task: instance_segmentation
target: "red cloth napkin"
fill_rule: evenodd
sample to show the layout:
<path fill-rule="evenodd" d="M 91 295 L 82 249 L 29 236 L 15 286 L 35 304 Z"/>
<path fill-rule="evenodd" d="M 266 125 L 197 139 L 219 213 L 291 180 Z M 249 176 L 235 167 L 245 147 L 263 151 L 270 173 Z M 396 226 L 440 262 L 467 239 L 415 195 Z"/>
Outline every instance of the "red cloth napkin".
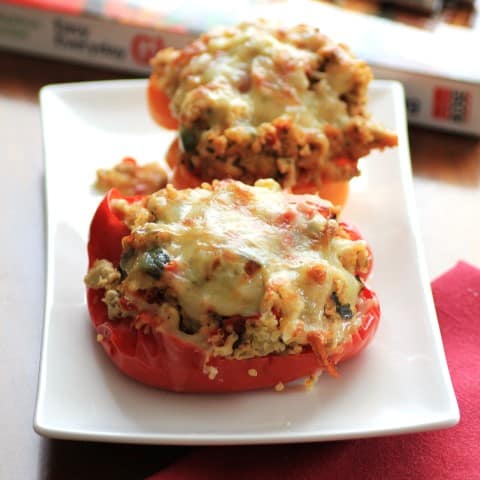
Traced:
<path fill-rule="evenodd" d="M 299 480 L 328 479 L 446 479 L 453 480 L 480 479 L 479 455 L 480 447 L 480 270 L 464 262 L 460 263 L 432 283 L 432 288 L 450 370 L 461 413 L 461 419 L 459 425 L 446 430 L 370 439 L 309 444 L 227 447 L 205 447 L 192 449 L 186 456 L 153 476 L 148 480 L 211 480 L 227 478 L 231 480 L 248 479 L 276 480 L 280 478 Z"/>

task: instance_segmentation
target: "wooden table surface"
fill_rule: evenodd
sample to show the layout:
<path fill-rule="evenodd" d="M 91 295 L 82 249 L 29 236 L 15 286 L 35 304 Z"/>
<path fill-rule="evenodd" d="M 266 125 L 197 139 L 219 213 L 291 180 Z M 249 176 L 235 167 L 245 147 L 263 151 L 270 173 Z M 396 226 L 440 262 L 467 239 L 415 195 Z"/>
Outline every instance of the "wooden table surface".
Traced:
<path fill-rule="evenodd" d="M 41 86 L 52 83 L 122 78 L 127 76 L 79 66 L 0 52 L 0 155 L 4 179 L 0 195 L 2 217 L 1 230 L 3 250 L 0 255 L 0 304 L 3 312 L 0 330 L 0 479 L 19 479 L 142 478 L 153 473 L 186 452 L 188 448 L 102 444 L 42 439 L 32 430 L 32 422 L 36 391 L 43 317 L 45 258 L 43 177 L 44 173 L 39 108 L 37 96 Z M 430 278 L 435 277 L 462 259 L 480 267 L 480 140 L 411 127 L 409 133 L 418 217 Z M 9 252 L 20 248 L 25 253 L 22 262 L 13 262 Z"/>

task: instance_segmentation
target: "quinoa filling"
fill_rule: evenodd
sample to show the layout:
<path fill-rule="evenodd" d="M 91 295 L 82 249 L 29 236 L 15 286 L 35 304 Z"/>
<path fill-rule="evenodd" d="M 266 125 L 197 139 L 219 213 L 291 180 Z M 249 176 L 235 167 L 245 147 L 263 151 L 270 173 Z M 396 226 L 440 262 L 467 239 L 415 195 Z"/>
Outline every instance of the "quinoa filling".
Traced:
<path fill-rule="evenodd" d="M 358 309 L 362 282 L 358 276 L 369 271 L 371 259 L 364 240 L 353 240 L 336 217 L 338 210 L 329 203 L 311 195 L 295 196 L 281 192 L 276 182 L 263 180 L 253 187 L 236 182 L 219 182 L 196 189 L 179 190 L 169 187 L 132 204 L 117 199 L 114 205 L 132 232 L 122 239 L 123 252 L 118 266 L 102 258 L 93 264 L 85 279 L 88 288 L 104 289 L 103 299 L 111 321 L 127 322 L 132 328 L 141 329 L 146 333 L 167 332 L 196 344 L 211 355 L 237 359 L 243 359 L 274 354 L 294 354 L 311 349 L 309 337 L 312 332 L 321 334 L 327 353 L 346 341 L 360 327 L 361 315 Z"/>

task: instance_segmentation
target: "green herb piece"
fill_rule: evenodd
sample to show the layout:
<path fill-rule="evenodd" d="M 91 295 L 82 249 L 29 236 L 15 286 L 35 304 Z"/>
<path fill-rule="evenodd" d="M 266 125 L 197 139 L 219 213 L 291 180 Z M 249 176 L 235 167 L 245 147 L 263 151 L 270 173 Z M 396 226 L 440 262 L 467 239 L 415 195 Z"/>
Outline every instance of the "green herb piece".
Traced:
<path fill-rule="evenodd" d="M 196 132 L 192 129 L 180 128 L 180 139 L 182 148 L 185 152 L 190 153 L 195 152 L 197 146 L 198 140 L 198 136 Z"/>
<path fill-rule="evenodd" d="M 135 255 L 135 251 L 133 248 L 129 248 L 124 251 L 123 252 L 120 259 L 119 268 L 123 279 L 124 278 L 125 278 L 131 268 L 131 262 L 133 259 Z"/>
<path fill-rule="evenodd" d="M 142 255 L 139 262 L 139 268 L 145 272 L 148 275 L 156 279 L 160 278 L 163 272 L 165 265 L 170 262 L 170 257 L 161 247 L 157 247 L 152 249 L 145 251 Z"/>
<path fill-rule="evenodd" d="M 336 292 L 333 292 L 331 296 L 336 306 L 336 312 L 340 315 L 343 320 L 348 320 L 352 318 L 353 317 L 353 313 L 349 304 L 341 304 L 341 303 Z"/>

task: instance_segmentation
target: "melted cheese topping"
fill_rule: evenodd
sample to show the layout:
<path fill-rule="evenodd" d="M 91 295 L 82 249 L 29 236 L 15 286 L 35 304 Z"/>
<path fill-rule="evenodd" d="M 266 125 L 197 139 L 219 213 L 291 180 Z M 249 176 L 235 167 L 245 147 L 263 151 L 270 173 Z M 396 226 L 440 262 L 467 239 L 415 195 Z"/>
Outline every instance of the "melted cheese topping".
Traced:
<path fill-rule="evenodd" d="M 340 127 L 346 126 L 350 118 L 347 111 L 347 104 L 341 96 L 352 91 L 358 79 L 354 72 L 364 69 L 365 85 L 370 78 L 369 70 L 363 62 L 355 59 L 346 48 L 335 44 L 316 30 L 303 27 L 293 31 L 281 30 L 264 23 L 246 23 L 227 29 L 217 29 L 202 37 L 203 43 L 183 68 L 176 79 L 171 104 L 174 112 L 183 125 L 191 125 L 202 116 L 210 126 L 216 125 L 221 128 L 249 125 L 255 127 L 283 116 L 293 119 L 297 125 L 312 128 L 320 128 L 326 123 L 333 123 Z M 168 51 L 163 56 L 172 54 Z"/>
<path fill-rule="evenodd" d="M 156 289 L 175 299 L 184 322 L 190 327 L 189 340 L 204 345 L 208 344 L 212 328 L 239 317 L 247 321 L 242 341 L 236 350 L 234 345 L 240 336 L 230 328 L 229 339 L 216 346 L 215 354 L 232 355 L 242 358 L 284 350 L 288 346 L 307 344 L 308 332 L 317 331 L 324 333 L 332 349 L 358 327 L 359 318 L 354 313 L 361 285 L 355 274 L 368 269 L 370 259 L 364 240 L 351 240 L 335 219 L 337 211 L 330 203 L 311 195 L 296 196 L 280 191 L 278 185 L 270 180 L 262 180 L 253 187 L 234 181 L 219 182 L 196 189 L 178 191 L 170 187 L 149 196 L 143 202 L 130 205 L 118 200 L 115 206 L 122 210 L 133 233 L 124 239 L 124 253 L 121 264 L 126 276 L 120 285 L 121 292 L 132 302 L 139 302 L 137 293 Z M 182 335 L 179 315 L 169 315 L 173 320 L 161 326 Z M 160 315 L 161 303 L 148 301 L 139 307 Z M 352 314 L 347 318 L 339 314 L 339 305 L 343 305 Z M 158 271 L 152 269 L 156 262 L 162 264 Z"/>

